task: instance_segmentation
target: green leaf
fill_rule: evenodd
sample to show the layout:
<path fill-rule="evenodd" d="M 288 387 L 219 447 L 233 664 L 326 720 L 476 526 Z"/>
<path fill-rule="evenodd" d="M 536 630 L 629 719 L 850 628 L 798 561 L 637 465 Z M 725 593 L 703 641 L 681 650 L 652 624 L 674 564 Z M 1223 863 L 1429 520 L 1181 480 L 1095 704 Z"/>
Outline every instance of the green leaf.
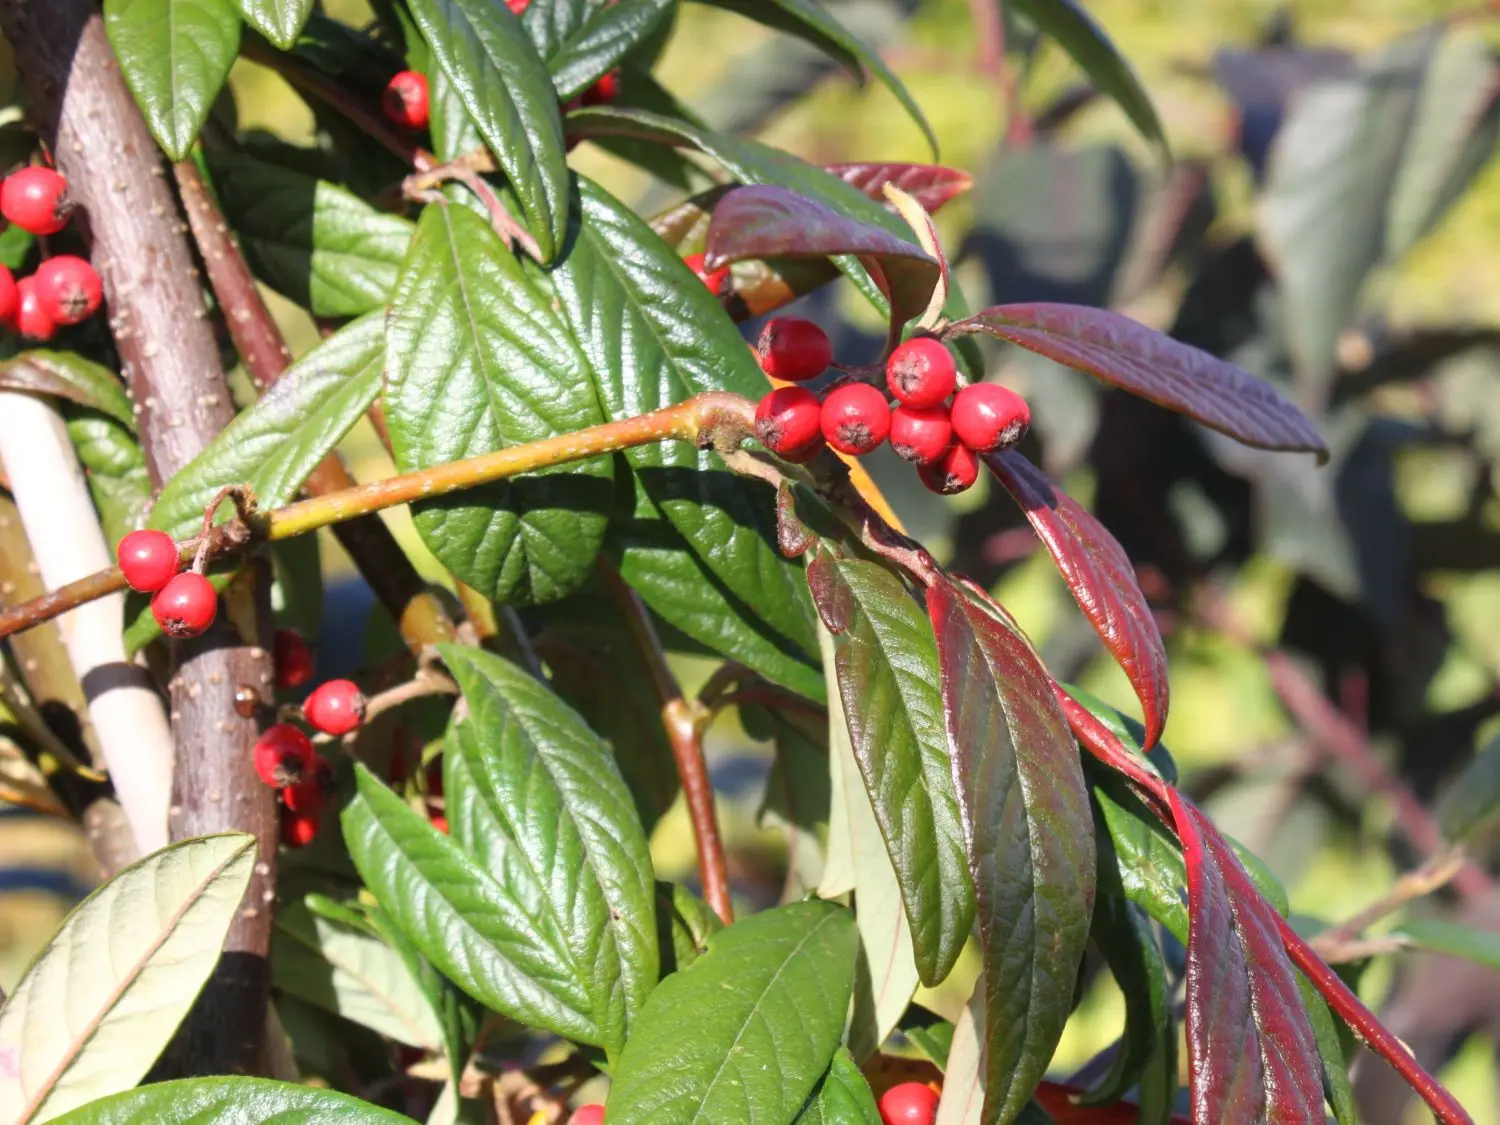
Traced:
<path fill-rule="evenodd" d="M 1359 1117 L 1349 1073 L 1349 1061 L 1345 1056 L 1341 1029 L 1325 999 L 1314 984 L 1299 970 L 1295 976 L 1308 1015 L 1323 1066 L 1323 1082 L 1325 1097 L 1332 1108 L 1337 1125 L 1358 1125 Z"/>
<path fill-rule="evenodd" d="M 108 369 L 75 353 L 30 348 L 0 363 L 0 389 L 59 397 L 105 414 L 133 432 L 135 425 L 131 402 L 118 377 Z"/>
<path fill-rule="evenodd" d="M 216 192 L 254 272 L 271 287 L 318 317 L 354 317 L 386 306 L 413 233 L 411 222 L 377 210 L 344 188 L 285 167 L 242 155 L 215 151 L 210 160 Z"/>
<path fill-rule="evenodd" d="M 1145 742 L 1145 731 L 1142 724 L 1087 691 L 1072 684 L 1062 684 L 1073 699 L 1088 711 L 1112 734 L 1141 759 L 1143 765 L 1169 784 L 1176 784 L 1178 779 L 1177 766 L 1166 747 L 1158 741 L 1147 752 L 1141 749 Z"/>
<path fill-rule="evenodd" d="M 1391 936 L 1404 940 L 1413 946 L 1431 952 L 1462 959 L 1500 971 L 1500 934 L 1468 925 L 1435 918 L 1417 918 L 1405 921 L 1394 929 Z"/>
<path fill-rule="evenodd" d="M 450 725 L 444 758 L 446 809 L 452 837 L 484 864 L 509 895 L 536 913 L 550 912 L 567 945 L 575 977 L 589 997 L 589 1012 L 600 1043 L 612 1056 L 620 1050 L 658 976 L 654 881 L 649 846 L 629 793 L 607 747 L 576 714 L 532 676 L 492 653 L 448 644 L 439 650 L 462 691 L 468 713 Z"/>
<path fill-rule="evenodd" d="M 359 763 L 355 764 L 357 795 L 340 814 L 345 840 L 357 870 L 388 917 L 443 974 L 482 1004 L 513 1019 L 582 1042 L 599 1045 L 601 1032 L 591 1017 L 590 997 L 579 978 L 564 936 L 549 913 L 534 917 L 458 844 L 429 823 Z"/>
<path fill-rule="evenodd" d="M 706 951 L 709 938 L 724 928 L 721 920 L 705 902 L 682 885 L 658 881 L 656 885 L 656 911 L 661 971 L 663 977 L 687 967 Z"/>
<path fill-rule="evenodd" d="M 840 905 L 811 900 L 754 914 L 710 937 L 706 954 L 662 982 L 652 994 L 618 1064 L 606 1109 L 610 1125 L 671 1125 L 694 1122 L 735 1122 L 744 1125 L 779 1125 L 794 1118 L 833 1057 L 841 1035 L 852 990 L 856 935 L 854 917 Z"/>
<path fill-rule="evenodd" d="M 975 909 L 944 722 L 936 642 L 925 614 L 892 572 L 878 564 L 819 557 L 808 569 L 808 580 L 825 623 L 840 638 L 836 659 L 837 678 L 854 755 L 898 879 L 923 982 L 934 987 L 949 974 L 973 927 Z"/>
<path fill-rule="evenodd" d="M 545 65 L 519 22 L 504 5 L 487 0 L 410 0 L 409 8 L 439 65 L 448 77 L 515 192 L 544 260 L 550 260 L 562 245 L 569 209 L 568 172 L 559 106 Z"/>
<path fill-rule="evenodd" d="M 881 1119 L 873 1093 L 857 1063 L 847 1049 L 841 1047 L 835 1054 L 829 1068 L 792 1125 L 881 1125 Z"/>
<path fill-rule="evenodd" d="M 455 1085 L 460 1082 L 469 1057 L 469 1049 L 477 1033 L 480 1017 L 478 1006 L 444 977 L 399 928 L 393 924 L 379 907 L 368 907 L 370 920 L 400 957 L 419 988 L 439 1027 L 443 1052 L 448 1062 L 451 1081 Z"/>
<path fill-rule="evenodd" d="M 243 20 L 282 50 L 290 50 L 296 45 L 299 35 L 313 11 L 314 0 L 235 0 Z"/>
<path fill-rule="evenodd" d="M 581 93 L 657 30 L 675 8 L 676 0 L 619 0 L 619 2 L 595 8 L 590 18 L 567 37 L 548 57 L 548 66 L 559 99 L 565 100 Z"/>
<path fill-rule="evenodd" d="M 606 5 L 606 0 L 538 0 L 527 5 L 520 20 L 542 58 L 550 58 Z"/>
<path fill-rule="evenodd" d="M 1143 136 L 1167 155 L 1168 147 L 1164 132 L 1151 100 L 1128 62 L 1077 0 L 1012 0 L 1011 10 L 1025 17 L 1042 33 L 1057 43 L 1100 91 L 1116 102 Z"/>
<path fill-rule="evenodd" d="M 1477 835 L 1488 835 L 1500 822 L 1500 738 L 1494 738 L 1478 751 L 1444 793 L 1438 811 L 1444 837 L 1455 842 L 1462 842 Z"/>
<path fill-rule="evenodd" d="M 591 363 L 601 403 L 611 420 L 630 418 L 711 390 L 728 390 L 755 399 L 765 392 L 765 381 L 751 352 L 714 297 L 646 223 L 597 186 L 579 177 L 581 204 L 578 232 L 553 275 L 562 314 Z M 805 654 L 817 648 L 810 606 L 798 563 L 784 558 L 777 549 L 771 491 L 727 472 L 715 455 L 681 442 L 663 442 L 628 450 L 626 456 L 646 491 L 718 580 L 776 634 Z"/>
<path fill-rule="evenodd" d="M 113 419 L 86 409 L 68 409 L 65 413 L 67 431 L 86 474 L 91 494 L 112 552 L 124 535 L 142 525 L 152 504 L 153 492 L 143 452 L 133 432 Z"/>
<path fill-rule="evenodd" d="M 0 1056 L 12 1061 L 0 1073 L 0 1117 L 7 1121 L 47 1120 L 99 1097 L 132 1087 L 146 1074 L 190 1008 L 219 959 L 222 943 L 250 880 L 255 859 L 255 838 L 237 833 L 189 839 L 149 855 L 119 872 L 75 907 L 0 1009 Z"/>
<path fill-rule="evenodd" d="M 200 1125 L 247 1125 L 252 1122 L 274 1122 L 281 1125 L 415 1125 L 411 1118 L 332 1091 L 291 1083 L 244 1077 L 209 1077 L 157 1083 L 103 1099 L 56 1119 L 57 1125 L 159 1125 L 166 1122 Z"/>
<path fill-rule="evenodd" d="M 106 0 L 103 7 L 106 30 L 122 72 L 154 137 L 173 161 L 186 158 L 224 84 L 238 50 L 241 23 L 233 0 Z"/>
<path fill-rule="evenodd" d="M 465 207 L 436 204 L 425 208 L 393 301 L 387 328 L 385 407 L 396 466 L 406 473 L 576 430 L 604 420 L 592 390 L 589 367 L 548 300 L 486 221 Z M 413 505 L 414 522 L 430 549 L 457 577 L 495 601 L 520 604 L 557 600 L 581 584 L 591 571 L 604 536 L 613 490 L 613 470 L 608 457 L 595 459 Z"/>
<path fill-rule="evenodd" d="M 180 539 L 199 532 L 205 506 L 222 487 L 232 484 L 248 484 L 262 509 L 282 506 L 293 498 L 309 475 L 374 401 L 379 388 L 384 351 L 382 318 L 375 313 L 346 327 L 300 358 L 260 399 L 234 419 L 198 456 L 168 481 L 152 510 L 150 525 Z"/>

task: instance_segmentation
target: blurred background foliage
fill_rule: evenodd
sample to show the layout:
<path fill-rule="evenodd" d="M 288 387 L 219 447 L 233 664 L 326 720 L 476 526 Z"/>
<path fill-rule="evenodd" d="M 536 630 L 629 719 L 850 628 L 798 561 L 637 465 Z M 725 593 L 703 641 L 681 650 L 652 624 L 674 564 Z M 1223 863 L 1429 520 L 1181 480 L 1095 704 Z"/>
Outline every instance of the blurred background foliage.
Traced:
<path fill-rule="evenodd" d="M 1424 856 L 1392 792 L 1432 810 L 1497 725 L 1500 673 L 1500 184 L 1497 28 L 1472 6 L 1417 0 L 1091 0 L 1085 6 L 1137 69 L 1164 123 L 1176 163 L 1168 170 L 1110 100 L 1088 97 L 1068 57 L 1007 15 L 1008 66 L 993 66 L 993 44 L 974 30 L 985 0 L 844 0 L 829 6 L 887 58 L 927 113 L 941 141 L 940 161 L 975 173 L 976 189 L 945 207 L 938 222 L 971 306 L 1038 298 L 1114 306 L 1280 383 L 1322 423 L 1336 454 L 1328 467 L 1231 448 L 1178 418 L 1033 356 L 994 352 L 989 372 L 1031 395 L 1036 422 L 1029 452 L 1099 514 L 1132 554 L 1170 642 L 1172 707 L 1166 738 L 1191 790 L 1230 832 L 1264 857 L 1288 887 L 1294 912 L 1335 922 L 1356 912 Z M 747 132 L 816 162 L 931 160 L 922 134 L 881 86 L 858 87 L 817 52 L 721 11 L 687 4 L 657 73 L 665 85 L 719 128 Z M 986 488 L 940 503 L 895 463 L 875 458 L 871 469 L 914 534 L 1002 595 L 1055 671 L 1130 712 L 1133 696 L 1009 501 Z M 1406 956 L 1376 962 L 1361 980 L 1366 999 L 1389 997 L 1395 1031 L 1449 1059 L 1442 1072 L 1478 1121 L 1500 1121 L 1495 1053 L 1500 1023 L 1500 978 L 1491 969 Z M 0 986 L 7 986 L 91 879 L 87 849 L 61 822 L 18 811 L 0 823 Z M 749 900 L 774 901 L 786 875 L 784 837 L 760 821 L 769 750 L 726 717 L 710 737 L 737 887 Z M 329 588 L 322 607 L 281 608 L 319 623 L 323 674 L 354 669 L 380 654 L 391 634 L 330 536 L 319 540 Z M 276 74 L 242 58 L 231 77 L 238 123 L 306 146 L 320 143 L 312 111 Z M 851 362 L 879 351 L 878 323 L 852 290 L 831 289 L 803 302 Z M 1066 1073 L 1116 1038 L 1124 1009 L 1105 973 L 1084 999 L 1056 1062 Z M 575 160 L 649 214 L 677 197 L 637 169 L 585 146 Z M 1490 927 L 1500 913 L 1487 876 L 1475 870 L 1459 892 L 1419 907 Z M 692 840 L 679 806 L 655 830 L 660 877 L 693 883 Z M 393 471 L 366 421 L 344 447 L 361 480 Z M 295 350 L 319 336 L 306 312 L 267 293 Z M 1271 671 L 1278 659 L 1334 711 L 1335 729 Z M 1424 1119 L 1367 1086 L 1365 1108 L 1374 1122 Z M 388 518 L 433 582 L 447 581 L 398 512 Z M 359 26 L 369 18 L 363 0 L 325 0 L 326 14 Z M 680 657 L 684 687 L 693 691 L 713 665 Z M 965 996 L 972 969 L 955 974 L 939 1009 Z"/>

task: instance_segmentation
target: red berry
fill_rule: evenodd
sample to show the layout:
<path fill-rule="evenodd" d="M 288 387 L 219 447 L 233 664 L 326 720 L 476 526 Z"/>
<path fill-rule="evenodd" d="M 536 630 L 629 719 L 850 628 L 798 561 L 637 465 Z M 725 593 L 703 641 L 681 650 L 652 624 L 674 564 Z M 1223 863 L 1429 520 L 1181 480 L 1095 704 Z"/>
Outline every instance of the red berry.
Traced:
<path fill-rule="evenodd" d="M 879 1108 L 883 1125 L 932 1125 L 939 1101 L 939 1096 L 929 1085 L 916 1082 L 908 1082 L 891 1087 L 880 1097 Z"/>
<path fill-rule="evenodd" d="M 281 795 L 284 806 L 291 811 L 315 817 L 322 813 L 333 786 L 333 772 L 328 763 L 309 748 L 311 757 L 301 779 L 285 786 Z"/>
<path fill-rule="evenodd" d="M 510 11 L 518 17 L 522 15 L 529 6 L 531 0 L 507 0 L 507 5 Z"/>
<path fill-rule="evenodd" d="M 579 100 L 583 107 L 607 105 L 616 99 L 619 93 L 620 79 L 618 70 L 611 70 L 602 76 L 582 94 Z"/>
<path fill-rule="evenodd" d="M 1013 446 L 1025 434 L 1030 422 L 1029 406 L 1021 396 L 1008 388 L 992 383 L 976 383 L 964 388 L 955 396 L 951 412 L 954 433 L 959 442 L 978 453 Z"/>
<path fill-rule="evenodd" d="M 823 444 L 820 422 L 822 408 L 818 397 L 806 388 L 793 386 L 775 389 L 761 399 L 756 411 L 756 430 L 758 438 L 767 449 L 794 462 L 804 460 L 816 453 Z"/>
<path fill-rule="evenodd" d="M 931 337 L 916 337 L 898 346 L 888 359 L 886 370 L 889 389 L 899 402 L 915 407 L 933 407 L 945 401 L 954 390 L 956 383 L 956 369 L 952 356 L 940 341 Z"/>
<path fill-rule="evenodd" d="M 178 550 L 170 536 L 158 530 L 136 530 L 124 536 L 117 547 L 117 561 L 128 585 L 137 592 L 154 592 L 163 588 L 179 571 Z"/>
<path fill-rule="evenodd" d="M 791 382 L 803 382 L 817 377 L 825 372 L 832 361 L 832 348 L 826 333 L 815 323 L 801 318 L 788 316 L 772 318 L 763 328 L 758 347 L 761 367 L 768 376 Z"/>
<path fill-rule="evenodd" d="M 948 407 L 941 404 L 927 408 L 899 405 L 892 411 L 890 435 L 890 442 L 894 451 L 904 459 L 919 465 L 927 465 L 939 459 L 950 446 L 952 439 L 952 427 Z"/>
<path fill-rule="evenodd" d="M 282 844 L 290 848 L 300 848 L 309 845 L 315 838 L 318 830 L 320 818 L 318 814 L 303 813 L 286 810 L 282 815 L 280 826 Z"/>
<path fill-rule="evenodd" d="M 860 383 L 850 383 L 837 388 L 828 395 L 822 406 L 820 420 L 822 433 L 828 444 L 840 452 L 858 456 L 876 449 L 889 436 L 891 425 L 891 412 L 883 394 L 872 386 Z"/>
<path fill-rule="evenodd" d="M 296 630 L 276 630 L 273 636 L 273 654 L 277 688 L 284 689 L 300 687 L 311 679 L 314 668 L 314 656 L 306 640 Z"/>
<path fill-rule="evenodd" d="M 28 276 L 17 282 L 18 308 L 16 318 L 17 329 L 24 338 L 45 342 L 50 340 L 56 331 L 56 324 L 49 315 L 36 288 L 34 277 Z"/>
<path fill-rule="evenodd" d="M 974 484 L 978 476 L 978 459 L 975 453 L 962 444 L 953 444 L 937 461 L 918 467 L 918 476 L 928 489 L 942 495 L 951 495 L 965 491 Z"/>
<path fill-rule="evenodd" d="M 151 603 L 152 613 L 161 628 L 168 636 L 181 639 L 199 635 L 212 624 L 217 612 L 217 594 L 209 580 L 197 572 L 187 571 L 176 575 L 154 595 Z"/>
<path fill-rule="evenodd" d="M 327 681 L 314 690 L 303 704 L 303 713 L 308 722 L 321 732 L 340 737 L 357 728 L 363 720 L 366 700 L 358 687 L 353 681 L 345 679 Z"/>
<path fill-rule="evenodd" d="M 10 270 L 0 264 L 0 325 L 14 327 L 19 307 L 19 296 L 15 279 Z"/>
<path fill-rule="evenodd" d="M 603 1125 L 605 1118 L 605 1107 L 598 1104 L 588 1104 L 577 1109 L 570 1118 L 569 1125 Z"/>
<path fill-rule="evenodd" d="M 308 777 L 310 766 L 316 755 L 310 739 L 303 731 L 288 723 L 277 723 L 269 728 L 257 739 L 252 751 L 254 768 L 262 782 L 272 788 L 281 789 L 296 785 Z"/>
<path fill-rule="evenodd" d="M 683 260 L 695 274 L 715 296 L 721 295 L 730 276 L 730 271 L 728 267 L 723 267 L 710 271 L 706 270 L 704 264 L 705 256 L 702 252 L 688 256 Z"/>
<path fill-rule="evenodd" d="M 443 813 L 432 811 L 429 815 L 429 820 L 433 827 L 444 834 L 449 834 L 449 826 L 446 817 Z"/>
<path fill-rule="evenodd" d="M 399 126 L 416 130 L 425 129 L 429 122 L 429 92 L 427 79 L 423 74 L 409 70 L 400 72 L 391 78 L 382 96 L 382 109 L 388 119 Z"/>
<path fill-rule="evenodd" d="M 71 325 L 79 323 L 93 315 L 98 309 L 102 300 L 102 287 L 100 277 L 88 261 L 72 255 L 59 255 L 44 261 L 33 275 L 37 294 L 50 318 L 58 325 Z"/>
<path fill-rule="evenodd" d="M 0 184 L 0 213 L 9 221 L 35 235 L 49 235 L 61 230 L 67 221 L 63 200 L 67 187 L 67 180 L 53 169 L 42 167 L 28 167 L 13 173 Z"/>

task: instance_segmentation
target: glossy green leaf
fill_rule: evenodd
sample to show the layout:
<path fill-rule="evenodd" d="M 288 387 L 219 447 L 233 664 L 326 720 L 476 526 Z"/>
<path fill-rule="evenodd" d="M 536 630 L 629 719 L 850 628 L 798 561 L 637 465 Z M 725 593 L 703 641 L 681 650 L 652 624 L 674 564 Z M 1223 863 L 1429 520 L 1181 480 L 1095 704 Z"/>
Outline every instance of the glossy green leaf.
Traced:
<path fill-rule="evenodd" d="M 57 1119 L 58 1125 L 162 1125 L 169 1122 L 197 1125 L 247 1125 L 274 1121 L 278 1125 L 416 1125 L 410 1118 L 344 1094 L 299 1084 L 244 1077 L 208 1077 L 157 1083 L 97 1101 Z"/>
<path fill-rule="evenodd" d="M 395 464 L 405 473 L 580 429 L 604 420 L 592 390 L 588 365 L 544 293 L 528 279 L 522 265 L 486 221 L 465 207 L 436 204 L 426 208 L 397 288 L 387 325 L 385 408 Z M 556 600 L 578 586 L 590 574 L 605 531 L 613 488 L 613 468 L 605 457 L 414 504 L 414 521 L 428 547 L 457 577 L 497 602 L 523 604 Z"/>
<path fill-rule="evenodd" d="M 357 795 L 342 809 L 341 818 L 346 845 L 357 870 L 387 916 L 445 976 L 485 1006 L 514 1019 L 584 1043 L 600 1045 L 602 1034 L 591 1013 L 591 1002 L 563 935 L 551 913 L 530 915 L 531 904 L 520 902 L 457 843 L 436 829 L 358 762 L 355 766 Z"/>
<path fill-rule="evenodd" d="M 444 757 L 446 810 L 452 837 L 477 858 L 516 901 L 550 912 L 564 938 L 604 1048 L 617 1054 L 659 975 L 654 883 L 648 842 L 609 749 L 576 714 L 535 678 L 497 655 L 451 644 L 439 650 L 463 692 L 467 714 L 450 724 Z"/>
<path fill-rule="evenodd" d="M 517 18 L 503 5 L 486 0 L 409 0 L 409 8 L 434 56 L 452 84 L 518 198 L 532 235 L 546 261 L 561 248 L 569 209 L 568 171 L 558 102 L 545 65 Z"/>
<path fill-rule="evenodd" d="M 881 1119 L 873 1093 L 857 1063 L 847 1049 L 841 1047 L 835 1054 L 829 1067 L 792 1125 L 881 1125 Z"/>
<path fill-rule="evenodd" d="M 565 100 L 581 93 L 657 30 L 675 8 L 676 0 L 619 0 L 619 2 L 595 8 L 590 18 L 571 34 L 548 57 L 548 66 L 558 98 Z"/>
<path fill-rule="evenodd" d="M 289 50 L 297 43 L 298 37 L 313 11 L 315 0 L 235 0 L 243 20 L 282 50 Z"/>
<path fill-rule="evenodd" d="M 1333 1117 L 1337 1125 L 1359 1125 L 1359 1116 L 1349 1073 L 1350 1060 L 1346 1059 L 1343 1043 L 1343 1033 L 1328 1004 L 1312 982 L 1300 972 L 1296 973 L 1296 978 L 1323 1065 L 1323 1082 L 1325 1098 L 1333 1110 Z"/>
<path fill-rule="evenodd" d="M 108 369 L 75 353 L 38 349 L 28 349 L 0 363 L 0 389 L 58 397 L 103 413 L 133 431 L 135 424 L 131 402 L 119 378 Z"/>
<path fill-rule="evenodd" d="M 709 938 L 724 928 L 721 920 L 705 902 L 682 885 L 658 881 L 656 885 L 656 911 L 662 977 L 687 967 L 706 951 Z"/>
<path fill-rule="evenodd" d="M 76 906 L 0 1008 L 0 1056 L 9 1062 L 0 1072 L 0 1118 L 16 1123 L 53 1118 L 102 1096 L 131 1088 L 144 1077 L 186 1015 L 218 961 L 223 941 L 250 880 L 256 852 L 254 837 L 235 833 L 188 839 L 154 853 L 125 868 Z"/>
<path fill-rule="evenodd" d="M 243 155 L 215 152 L 210 161 L 216 192 L 253 270 L 262 281 L 317 317 L 352 317 L 386 306 L 412 236 L 411 222 L 377 210 L 343 187 L 285 167 Z"/>
<path fill-rule="evenodd" d="M 941 982 L 953 967 L 973 926 L 975 909 L 944 722 L 936 644 L 928 618 L 894 574 L 877 563 L 837 560 L 824 556 L 812 563 L 807 574 L 815 601 L 829 629 L 840 638 L 836 659 L 837 677 L 854 754 L 898 878 L 923 982 L 931 986 Z"/>
<path fill-rule="evenodd" d="M 223 86 L 238 50 L 241 23 L 234 0 L 106 0 L 103 7 L 106 30 L 121 70 L 154 137 L 172 160 L 185 159 Z"/>
<path fill-rule="evenodd" d="M 606 6 L 606 0 L 540 0 L 527 5 L 520 21 L 543 59 L 549 59 L 594 16 Z"/>
<path fill-rule="evenodd" d="M 610 1125 L 684 1125 L 691 1122 L 735 1122 L 744 1125 L 781 1125 L 795 1117 L 838 1048 L 852 989 L 856 934 L 854 917 L 842 907 L 815 899 L 754 914 L 710 937 L 706 953 L 656 987 L 618 1064 L 606 1108 Z"/>
<path fill-rule="evenodd" d="M 205 506 L 222 487 L 232 484 L 248 484 L 262 509 L 282 506 L 294 497 L 310 473 L 373 403 L 379 388 L 384 355 L 382 318 L 374 313 L 345 328 L 297 360 L 260 399 L 244 411 L 165 485 L 151 513 L 150 525 L 180 539 L 199 532 Z"/>
<path fill-rule="evenodd" d="M 125 534 L 142 526 L 151 507 L 153 494 L 144 454 L 133 432 L 113 419 L 86 409 L 67 409 L 65 413 L 67 431 L 86 474 L 90 491 L 111 551 Z"/>

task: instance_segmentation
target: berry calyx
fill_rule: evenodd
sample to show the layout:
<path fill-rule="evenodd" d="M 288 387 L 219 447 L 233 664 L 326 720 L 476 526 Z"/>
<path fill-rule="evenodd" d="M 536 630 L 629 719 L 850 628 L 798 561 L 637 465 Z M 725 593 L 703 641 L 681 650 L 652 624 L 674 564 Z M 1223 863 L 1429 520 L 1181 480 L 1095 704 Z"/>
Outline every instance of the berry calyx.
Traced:
<path fill-rule="evenodd" d="M 916 1082 L 907 1082 L 891 1087 L 879 1099 L 879 1109 L 883 1125 L 932 1125 L 939 1101 L 939 1096 L 929 1085 Z"/>
<path fill-rule="evenodd" d="M 891 412 L 882 393 L 867 384 L 851 383 L 837 388 L 828 395 L 822 406 L 820 420 L 822 434 L 830 446 L 842 453 L 857 456 L 865 454 L 878 447 L 889 436 L 891 425 Z"/>
<path fill-rule="evenodd" d="M 776 388 L 761 399 L 756 409 L 756 433 L 760 441 L 771 452 L 795 462 L 809 458 L 821 448 L 823 442 L 820 424 L 822 406 L 817 396 L 803 386 Z"/>
<path fill-rule="evenodd" d="M 303 713 L 308 722 L 321 732 L 336 736 L 342 736 L 356 729 L 363 720 L 366 701 L 358 686 L 352 681 L 345 679 L 327 681 L 314 690 L 303 704 Z"/>
<path fill-rule="evenodd" d="M 724 267 L 710 271 L 705 268 L 705 256 L 702 252 L 686 256 L 685 263 L 716 297 L 722 294 L 730 276 L 730 268 Z"/>
<path fill-rule="evenodd" d="M 21 335 L 26 338 L 44 342 L 50 340 L 56 331 L 56 324 L 48 314 L 36 288 L 34 277 L 28 276 L 17 282 L 17 301 L 16 326 Z"/>
<path fill-rule="evenodd" d="M 280 821 L 281 844 L 289 848 L 301 848 L 310 845 L 316 837 L 319 825 L 319 815 L 285 810 Z"/>
<path fill-rule="evenodd" d="M 254 768 L 261 781 L 271 788 L 284 789 L 298 785 L 308 778 L 311 765 L 316 756 L 312 743 L 304 732 L 289 723 L 277 723 L 266 730 L 255 742 L 252 752 Z"/>
<path fill-rule="evenodd" d="M 273 656 L 277 689 L 297 688 L 310 681 L 314 668 L 314 657 L 311 648 L 305 639 L 295 630 L 283 629 L 273 632 Z"/>
<path fill-rule="evenodd" d="M 760 366 L 767 376 L 791 382 L 802 382 L 813 379 L 824 373 L 832 361 L 832 346 L 821 326 L 803 318 L 786 316 L 773 318 L 763 327 L 758 346 Z"/>
<path fill-rule="evenodd" d="M 321 814 L 333 787 L 333 770 L 325 760 L 311 751 L 311 757 L 301 779 L 284 787 L 281 794 L 283 805 L 289 810 L 315 817 Z"/>
<path fill-rule="evenodd" d="M 67 219 L 64 197 L 68 186 L 65 178 L 53 169 L 38 166 L 21 169 L 7 177 L 0 186 L 0 213 L 10 222 L 35 235 L 49 235 L 59 231 L 66 225 Z"/>
<path fill-rule="evenodd" d="M 939 459 L 948 449 L 952 441 L 952 426 L 948 409 L 943 405 L 922 408 L 903 404 L 896 407 L 891 415 L 890 442 L 893 450 L 905 460 L 920 465 L 927 465 Z"/>
<path fill-rule="evenodd" d="M 569 1125 L 603 1125 L 605 1118 L 605 1107 L 598 1104 L 588 1104 L 575 1110 L 569 1121 Z"/>
<path fill-rule="evenodd" d="M 952 394 L 956 385 L 956 367 L 951 354 L 939 340 L 931 337 L 917 337 L 903 343 L 894 350 L 887 361 L 886 371 L 888 387 L 897 400 L 907 405 L 921 408 L 938 406 Z"/>
<path fill-rule="evenodd" d="M 418 72 L 408 70 L 397 73 L 390 79 L 382 96 L 382 109 L 386 117 L 395 124 L 413 130 L 425 129 L 429 122 L 429 89 L 426 77 Z"/>
<path fill-rule="evenodd" d="M 19 305 L 19 296 L 16 282 L 12 273 L 7 267 L 0 265 L 0 325 L 15 327 Z"/>
<path fill-rule="evenodd" d="M 978 453 L 1011 447 L 1024 436 L 1030 422 L 1030 412 L 1027 403 L 1019 394 L 999 384 L 977 383 L 964 388 L 955 396 L 951 412 L 954 433 L 959 442 Z"/>
<path fill-rule="evenodd" d="M 154 592 L 163 588 L 179 571 L 178 550 L 170 536 L 160 530 L 136 530 L 124 536 L 117 547 L 117 560 L 127 584 L 136 592 Z"/>
<path fill-rule="evenodd" d="M 978 456 L 963 444 L 954 444 L 935 462 L 918 466 L 918 475 L 923 484 L 930 490 L 941 495 L 951 495 L 963 492 L 974 484 L 978 476 Z"/>
<path fill-rule="evenodd" d="M 102 303 L 102 285 L 99 275 L 88 261 L 73 255 L 59 255 L 43 261 L 33 276 L 36 293 L 49 317 L 58 325 L 72 325 L 80 323 L 94 314 Z"/>
<path fill-rule="evenodd" d="M 217 609 L 217 594 L 209 580 L 195 571 L 187 571 L 176 575 L 153 596 L 151 604 L 152 613 L 158 624 L 168 636 L 179 639 L 197 636 L 206 630 L 215 618 Z"/>

